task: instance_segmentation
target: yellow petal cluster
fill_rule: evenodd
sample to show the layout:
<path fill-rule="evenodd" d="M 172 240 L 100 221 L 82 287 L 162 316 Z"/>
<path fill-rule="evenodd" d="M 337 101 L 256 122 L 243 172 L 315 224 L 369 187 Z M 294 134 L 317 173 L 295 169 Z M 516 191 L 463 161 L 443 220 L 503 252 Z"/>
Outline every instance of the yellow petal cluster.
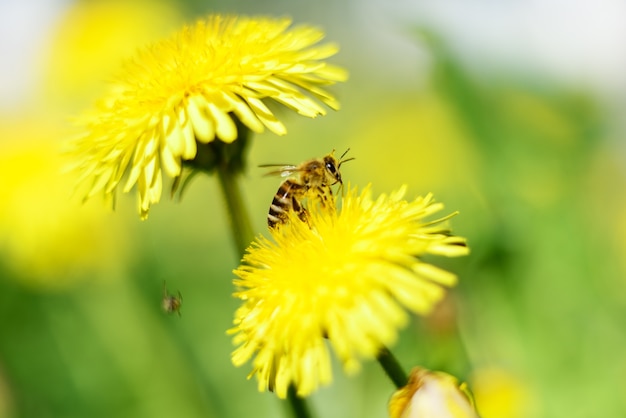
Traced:
<path fill-rule="evenodd" d="M 305 396 L 332 380 L 330 349 L 334 352 L 347 372 L 356 372 L 360 366 L 360 358 L 374 358 L 381 348 L 395 343 L 399 328 L 407 324 L 410 312 L 427 314 L 444 295 L 444 288 L 455 284 L 456 276 L 421 260 L 420 256 L 427 254 L 458 256 L 469 253 L 464 239 L 450 234 L 444 222 L 447 217 L 431 221 L 423 219 L 443 209 L 442 204 L 434 202 L 431 194 L 411 201 L 404 200 L 406 187 L 373 200 L 369 186 L 362 191 L 349 187 L 338 211 L 309 207 L 308 222 L 302 222 L 292 212 L 290 222 L 272 231 L 273 241 L 260 236 L 249 249 L 236 273 L 234 284 L 240 289 L 234 295 L 244 302 L 236 312 L 232 332 L 237 346 L 231 358 L 238 367 L 253 358 L 253 369 L 250 376 L 257 375 L 259 390 L 273 389 L 281 399 L 285 397 L 289 386 L 294 385 L 299 395 Z"/>
<path fill-rule="evenodd" d="M 124 175 L 129 173 L 122 190 L 126 192 L 138 185 L 140 213 L 145 219 L 151 204 L 160 201 L 163 180 L 162 172 L 171 177 L 180 176 L 183 161 L 194 159 L 198 145 L 218 139 L 229 144 L 238 137 L 238 123 L 257 133 L 266 128 L 280 136 L 286 133 L 285 127 L 268 106 L 268 101 L 275 101 L 307 117 L 314 117 L 327 113 L 321 102 L 334 109 L 339 109 L 338 101 L 322 87 L 347 79 L 346 71 L 322 61 L 338 51 L 334 44 L 319 44 L 324 35 L 322 31 L 309 26 L 291 26 L 291 19 L 254 18 L 214 15 L 185 28 L 171 37 L 139 51 L 117 77 L 110 96 L 103 99 L 98 110 L 84 119 L 85 133 L 74 142 L 74 152 L 87 198 L 99 193 L 113 195 Z"/>

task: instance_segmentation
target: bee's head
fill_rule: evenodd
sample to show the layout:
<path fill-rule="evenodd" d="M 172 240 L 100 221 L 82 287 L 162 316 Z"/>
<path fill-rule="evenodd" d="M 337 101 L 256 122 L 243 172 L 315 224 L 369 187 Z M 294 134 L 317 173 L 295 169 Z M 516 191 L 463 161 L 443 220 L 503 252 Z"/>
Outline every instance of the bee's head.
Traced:
<path fill-rule="evenodd" d="M 343 159 L 349 150 L 349 147 L 341 156 L 338 161 L 334 156 L 334 150 L 328 155 L 323 158 L 326 171 L 335 179 L 335 183 L 343 184 L 342 181 L 340 170 L 341 165 L 346 162 L 355 159 L 353 158 Z"/>

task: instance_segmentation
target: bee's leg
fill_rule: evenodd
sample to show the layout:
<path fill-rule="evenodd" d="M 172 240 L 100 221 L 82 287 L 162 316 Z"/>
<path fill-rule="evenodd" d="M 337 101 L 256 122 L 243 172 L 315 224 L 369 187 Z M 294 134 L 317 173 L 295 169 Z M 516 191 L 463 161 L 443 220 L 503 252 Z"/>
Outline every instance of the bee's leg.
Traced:
<path fill-rule="evenodd" d="M 335 204 L 334 197 L 332 190 L 329 185 L 323 184 L 317 187 L 317 196 L 319 197 L 319 201 L 321 208 L 325 209 L 330 208 L 334 208 Z"/>
<path fill-rule="evenodd" d="M 295 212 L 296 212 L 299 218 L 302 222 L 305 222 L 310 226 L 308 219 L 308 214 L 306 208 L 300 203 L 296 197 L 292 197 L 292 207 L 294 211 Z"/>

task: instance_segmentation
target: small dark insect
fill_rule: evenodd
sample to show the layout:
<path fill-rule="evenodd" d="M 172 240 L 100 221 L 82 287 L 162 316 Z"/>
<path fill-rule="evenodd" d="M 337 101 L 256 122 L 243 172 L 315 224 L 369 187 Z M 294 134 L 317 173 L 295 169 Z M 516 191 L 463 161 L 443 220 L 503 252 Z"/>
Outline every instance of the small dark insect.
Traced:
<path fill-rule="evenodd" d="M 177 296 L 168 293 L 165 282 L 163 284 L 163 291 L 162 308 L 165 313 L 171 314 L 175 312 L 181 317 L 180 309 L 182 304 L 182 296 L 179 290 Z"/>

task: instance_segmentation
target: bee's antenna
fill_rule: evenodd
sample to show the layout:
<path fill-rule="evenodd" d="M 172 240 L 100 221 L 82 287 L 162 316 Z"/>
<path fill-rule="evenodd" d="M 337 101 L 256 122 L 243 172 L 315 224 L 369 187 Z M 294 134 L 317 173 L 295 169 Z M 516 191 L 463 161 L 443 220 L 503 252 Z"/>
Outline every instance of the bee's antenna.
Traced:
<path fill-rule="evenodd" d="M 348 148 L 341 156 L 339 159 L 338 168 L 341 167 L 342 164 L 346 162 L 351 161 L 355 159 L 354 157 L 349 158 L 344 160 L 343 158 L 350 150 L 350 148 Z"/>

